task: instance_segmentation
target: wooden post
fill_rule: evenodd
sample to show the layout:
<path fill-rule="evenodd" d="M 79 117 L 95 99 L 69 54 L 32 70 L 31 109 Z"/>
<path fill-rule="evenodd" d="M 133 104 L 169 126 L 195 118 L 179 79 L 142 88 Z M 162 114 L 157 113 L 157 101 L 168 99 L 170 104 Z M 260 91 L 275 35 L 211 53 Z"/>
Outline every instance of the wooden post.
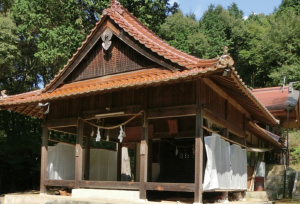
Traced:
<path fill-rule="evenodd" d="M 118 147 L 117 152 L 117 181 L 121 181 L 121 175 L 122 159 L 122 143 L 118 142 L 117 145 L 117 149 Z"/>
<path fill-rule="evenodd" d="M 202 203 L 203 183 L 203 133 L 203 127 L 202 129 L 203 123 L 203 113 L 201 101 L 201 93 L 200 95 L 201 87 L 201 82 L 199 79 L 196 84 L 196 101 L 197 105 L 196 122 L 195 144 L 195 186 L 194 199 L 194 203 Z"/>
<path fill-rule="evenodd" d="M 142 128 L 142 132 L 140 150 L 140 199 L 146 200 L 146 192 L 145 185 L 147 181 L 148 167 L 148 119 L 144 118 L 144 125 Z"/>
<path fill-rule="evenodd" d="M 152 180 L 152 168 L 153 156 L 152 158 L 153 154 L 153 144 L 152 139 L 148 139 L 148 170 L 147 175 L 148 173 L 147 179 L 148 177 L 147 181 L 151 182 Z"/>
<path fill-rule="evenodd" d="M 47 127 L 44 122 L 42 135 L 42 139 L 41 156 L 41 169 L 40 186 L 40 193 L 46 193 L 46 185 L 45 187 L 44 182 L 47 178 L 47 171 L 48 149 L 48 145 L 49 131 Z"/>
<path fill-rule="evenodd" d="M 87 135 L 85 138 L 85 165 L 84 176 L 84 180 L 89 180 L 89 175 L 90 159 L 90 135 Z"/>
<path fill-rule="evenodd" d="M 75 154 L 75 188 L 79 188 L 79 181 L 81 181 L 83 177 L 82 178 L 83 160 L 82 152 L 83 140 L 83 130 L 84 124 L 82 120 L 79 120 L 78 122 L 77 133 L 76 140 L 76 144 L 75 149 L 76 147 Z"/>

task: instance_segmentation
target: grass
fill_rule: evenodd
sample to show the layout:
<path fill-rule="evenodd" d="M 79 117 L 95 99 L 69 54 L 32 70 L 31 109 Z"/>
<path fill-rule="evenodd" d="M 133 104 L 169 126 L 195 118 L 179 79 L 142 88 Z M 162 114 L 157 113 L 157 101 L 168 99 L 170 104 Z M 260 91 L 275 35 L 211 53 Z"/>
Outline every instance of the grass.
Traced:
<path fill-rule="evenodd" d="M 300 155 L 298 154 L 293 154 L 293 151 L 297 151 L 297 149 L 300 153 L 300 130 L 293 130 L 295 131 L 290 131 L 289 138 L 290 143 L 289 146 L 290 150 L 292 150 L 290 154 L 290 167 L 297 171 L 300 171 Z"/>

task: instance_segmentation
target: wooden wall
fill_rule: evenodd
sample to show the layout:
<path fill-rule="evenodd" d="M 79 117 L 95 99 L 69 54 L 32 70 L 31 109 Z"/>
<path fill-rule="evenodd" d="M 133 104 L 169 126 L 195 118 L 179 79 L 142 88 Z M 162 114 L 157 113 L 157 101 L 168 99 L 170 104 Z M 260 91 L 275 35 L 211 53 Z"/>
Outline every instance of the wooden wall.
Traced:
<path fill-rule="evenodd" d="M 146 87 L 135 89 L 127 89 L 115 91 L 107 93 L 93 95 L 89 95 L 82 97 L 60 100 L 51 102 L 50 112 L 48 116 L 48 120 L 75 118 L 80 116 L 84 113 L 97 113 L 97 111 L 102 112 L 106 110 L 106 108 L 122 110 L 122 108 L 136 106 L 144 110 L 151 110 L 159 108 L 163 108 L 172 107 L 176 108 L 188 105 L 196 105 L 196 81 L 182 81 L 181 83 L 171 84 L 163 84 L 153 87 Z M 224 121 L 226 126 L 228 124 L 241 132 L 244 132 L 244 127 L 245 115 L 222 95 L 205 83 L 201 83 L 201 101 L 205 109 L 213 113 L 213 116 Z M 188 116 L 190 117 L 177 118 L 178 126 L 178 130 L 186 135 L 189 130 L 192 135 L 191 131 L 195 131 L 195 116 Z M 168 123 L 167 119 L 156 119 L 150 121 L 154 128 L 154 133 L 168 133 Z"/>

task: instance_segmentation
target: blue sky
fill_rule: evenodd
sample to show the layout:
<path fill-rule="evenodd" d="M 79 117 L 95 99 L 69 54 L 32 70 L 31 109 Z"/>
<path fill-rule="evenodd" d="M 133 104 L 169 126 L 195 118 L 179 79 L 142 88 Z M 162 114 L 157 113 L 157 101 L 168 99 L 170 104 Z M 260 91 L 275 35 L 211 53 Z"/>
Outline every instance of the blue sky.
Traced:
<path fill-rule="evenodd" d="M 235 2 L 238 6 L 244 13 L 245 16 L 249 16 L 252 12 L 256 13 L 260 13 L 269 14 L 273 12 L 275 7 L 279 6 L 281 2 L 281 0 L 229 0 L 170 0 L 170 3 L 175 2 L 179 3 L 180 7 L 184 14 L 192 12 L 196 15 L 197 19 L 199 19 L 207 9 L 210 4 L 218 5 L 222 5 L 225 9 L 226 8 L 231 5 L 232 2 Z"/>

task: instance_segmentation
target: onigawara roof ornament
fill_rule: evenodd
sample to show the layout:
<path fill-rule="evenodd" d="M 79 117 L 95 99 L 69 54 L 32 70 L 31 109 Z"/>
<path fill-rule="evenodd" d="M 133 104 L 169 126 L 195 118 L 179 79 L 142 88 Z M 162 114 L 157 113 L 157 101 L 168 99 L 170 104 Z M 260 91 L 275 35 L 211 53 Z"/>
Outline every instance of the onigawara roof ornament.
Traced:
<path fill-rule="evenodd" d="M 6 94 L 6 90 L 2 90 L 1 93 L 0 100 L 2 100 L 4 98 L 8 97 Z"/>
<path fill-rule="evenodd" d="M 107 51 L 110 47 L 112 43 L 111 39 L 112 37 L 112 32 L 108 29 L 104 30 L 106 31 L 101 35 L 102 42 L 103 41 L 102 45 L 103 49 Z"/>
<path fill-rule="evenodd" d="M 234 61 L 231 56 L 228 55 L 228 47 L 226 46 L 225 45 L 223 55 L 221 57 L 220 56 L 217 64 L 217 68 L 229 68 L 227 67 L 231 68 L 233 67 Z"/>

